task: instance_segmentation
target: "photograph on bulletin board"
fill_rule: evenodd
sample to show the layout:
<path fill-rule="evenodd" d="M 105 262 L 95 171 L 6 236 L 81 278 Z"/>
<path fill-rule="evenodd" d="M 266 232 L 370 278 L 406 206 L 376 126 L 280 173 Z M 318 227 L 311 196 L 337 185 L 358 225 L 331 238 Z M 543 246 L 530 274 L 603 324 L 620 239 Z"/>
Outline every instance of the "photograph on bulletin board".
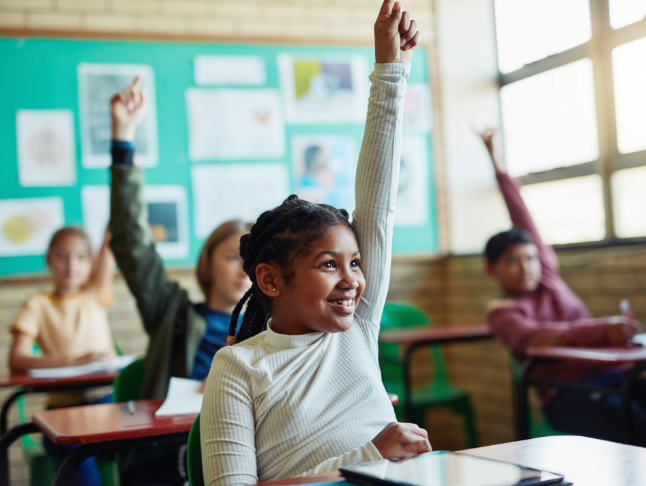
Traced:
<path fill-rule="evenodd" d="M 355 140 L 349 137 L 337 136 L 296 136 L 291 139 L 293 168 L 296 184 L 296 191 L 299 197 L 312 202 L 328 204 L 352 212 L 355 204 L 354 198 L 355 178 L 357 163 L 357 148 Z"/>
<path fill-rule="evenodd" d="M 368 71 L 366 59 L 362 56 L 337 57 L 333 56 L 318 56 L 296 57 L 282 53 L 277 58 L 281 85 L 285 107 L 285 115 L 287 123 L 364 123 L 366 114 L 368 87 Z"/>
<path fill-rule="evenodd" d="M 144 167 L 157 166 L 158 160 L 156 105 L 154 71 L 150 66 L 130 64 L 101 64 L 81 63 L 78 67 L 79 99 L 83 166 L 87 168 L 101 168 L 110 166 L 110 143 L 112 135 L 111 128 L 110 101 L 113 96 L 130 85 L 137 76 L 141 76 L 141 82 L 147 98 L 147 111 L 136 133 L 135 140 L 138 164 Z"/>

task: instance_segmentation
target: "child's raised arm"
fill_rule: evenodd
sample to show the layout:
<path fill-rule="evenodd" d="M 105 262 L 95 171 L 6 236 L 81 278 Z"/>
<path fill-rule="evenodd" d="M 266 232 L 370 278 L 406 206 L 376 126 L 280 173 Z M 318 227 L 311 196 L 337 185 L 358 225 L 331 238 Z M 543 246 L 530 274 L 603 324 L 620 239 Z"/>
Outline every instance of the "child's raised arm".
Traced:
<path fill-rule="evenodd" d="M 356 208 L 353 215 L 353 226 L 358 236 L 361 253 L 361 266 L 366 279 L 365 290 L 355 314 L 360 324 L 365 327 L 376 340 L 379 324 L 389 285 L 393 228 L 401 152 L 401 138 L 405 91 L 413 48 L 421 40 L 416 23 L 407 12 L 403 12 L 400 3 L 386 0 L 382 6 L 374 28 L 376 64 L 370 78 L 372 82 L 365 130 L 357 169 L 356 188 Z"/>
<path fill-rule="evenodd" d="M 155 244 L 148 226 L 146 205 L 143 197 L 144 181 L 143 173 L 140 168 L 133 165 L 134 149 L 133 145 L 136 129 L 144 117 L 147 103 L 145 92 L 141 86 L 141 81 L 138 76 L 131 86 L 114 96 L 111 101 L 113 145 L 113 163 L 111 169 L 111 210 L 110 229 L 112 236 L 110 244 L 118 265 L 135 299 L 146 330 L 151 335 L 162 325 L 162 317 L 169 306 L 174 305 L 178 309 L 186 299 L 185 293 L 175 282 L 171 282 L 166 273 L 161 260 L 155 249 Z"/>
<path fill-rule="evenodd" d="M 94 264 L 93 272 L 91 278 L 91 284 L 97 291 L 101 304 L 107 307 L 114 303 L 113 283 L 115 267 L 115 260 L 109 246 L 111 235 L 108 228 L 106 228 L 102 245 L 96 258 Z"/>

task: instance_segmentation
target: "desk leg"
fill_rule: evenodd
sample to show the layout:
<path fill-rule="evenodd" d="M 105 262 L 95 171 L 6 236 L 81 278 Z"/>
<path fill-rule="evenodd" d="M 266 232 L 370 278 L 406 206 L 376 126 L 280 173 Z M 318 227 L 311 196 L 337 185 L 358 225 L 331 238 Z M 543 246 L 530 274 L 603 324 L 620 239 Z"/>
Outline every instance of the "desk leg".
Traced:
<path fill-rule="evenodd" d="M 110 453 L 155 447 L 160 447 L 185 444 L 188 442 L 188 438 L 189 432 L 160 436 L 146 437 L 88 444 L 82 444 L 71 452 L 67 457 L 57 472 L 52 485 L 55 486 L 66 486 L 71 484 L 71 479 L 79 465 L 85 460 L 100 453 Z"/>
<path fill-rule="evenodd" d="M 530 413 L 528 399 L 528 383 L 529 375 L 534 367 L 535 361 L 530 358 L 522 366 L 522 371 L 520 380 L 517 386 L 517 418 L 518 440 L 526 440 L 530 438 L 529 413 Z"/>
<path fill-rule="evenodd" d="M 9 486 L 9 446 L 15 441 L 22 436 L 31 433 L 41 432 L 36 425 L 30 422 L 30 423 L 21 424 L 14 427 L 4 434 L 0 440 L 0 486 Z"/>
<path fill-rule="evenodd" d="M 626 374 L 622 387 L 621 397 L 622 401 L 622 439 L 625 444 L 634 445 L 633 415 L 632 410 L 632 404 L 633 386 L 635 381 L 644 370 L 646 370 L 646 362 L 642 362 L 634 365 Z"/>
<path fill-rule="evenodd" d="M 25 394 L 33 393 L 35 391 L 30 388 L 25 388 L 19 387 L 16 391 L 7 398 L 3 404 L 0 413 L 0 436 L 2 436 L 7 432 L 8 426 L 8 416 L 11 405 L 16 401 L 16 399 Z"/>

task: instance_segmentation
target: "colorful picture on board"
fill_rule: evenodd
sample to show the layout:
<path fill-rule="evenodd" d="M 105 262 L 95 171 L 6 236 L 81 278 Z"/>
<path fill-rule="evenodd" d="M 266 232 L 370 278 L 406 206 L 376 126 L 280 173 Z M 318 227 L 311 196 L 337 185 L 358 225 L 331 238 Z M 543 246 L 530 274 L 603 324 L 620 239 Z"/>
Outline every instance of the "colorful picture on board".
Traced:
<path fill-rule="evenodd" d="M 299 197 L 313 202 L 329 204 L 347 210 L 351 213 L 354 208 L 354 197 L 355 177 L 357 162 L 357 149 L 355 140 L 349 137 L 337 136 L 298 136 L 291 139 L 293 168 L 296 184 L 296 190 Z"/>
<path fill-rule="evenodd" d="M 284 54 L 278 56 L 278 62 L 281 86 L 285 108 L 286 121 L 292 123 L 334 123 L 338 122 L 361 123 L 365 120 L 367 93 L 367 66 L 365 58 L 361 56 L 342 57 L 334 56 L 321 56 L 295 57 Z"/>
<path fill-rule="evenodd" d="M 49 241 L 54 232 L 65 224 L 63 212 L 63 200 L 58 197 L 45 197 L 41 198 L 11 199 L 0 200 L 0 257 L 27 255 L 42 255 L 46 253 Z"/>
<path fill-rule="evenodd" d="M 148 223 L 154 239 L 156 243 L 169 242 L 175 242 L 179 241 L 178 212 L 177 204 L 173 202 L 155 202 L 147 204 L 148 212 Z"/>

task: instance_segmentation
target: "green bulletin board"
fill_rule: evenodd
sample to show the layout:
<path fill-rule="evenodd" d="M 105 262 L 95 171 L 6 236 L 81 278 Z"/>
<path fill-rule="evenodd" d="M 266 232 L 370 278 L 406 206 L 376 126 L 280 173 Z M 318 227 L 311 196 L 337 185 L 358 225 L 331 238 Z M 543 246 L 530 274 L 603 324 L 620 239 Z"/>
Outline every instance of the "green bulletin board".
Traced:
<path fill-rule="evenodd" d="M 339 47 L 168 42 L 34 39 L 0 38 L 0 56 L 3 74 L 0 79 L 0 201 L 53 196 L 63 199 L 65 225 L 84 225 L 80 189 L 87 185 L 105 185 L 110 182 L 107 168 L 87 168 L 82 165 L 81 126 L 79 107 L 79 84 L 77 70 L 80 63 L 117 64 L 143 64 L 151 67 L 154 73 L 156 94 L 156 114 L 159 158 L 156 166 L 145 170 L 147 185 L 181 185 L 186 189 L 187 199 L 189 247 L 187 258 L 167 258 L 168 265 L 187 266 L 195 264 L 203 239 L 196 237 L 190 168 L 200 164 L 233 164 L 242 162 L 277 163 L 285 164 L 290 175 L 290 191 L 296 192 L 290 139 L 295 136 L 323 135 L 352 137 L 356 140 L 357 156 L 363 131 L 362 123 L 296 124 L 285 123 L 285 157 L 269 161 L 265 159 L 204 161 L 196 162 L 189 160 L 189 139 L 185 91 L 196 86 L 194 79 L 194 58 L 198 55 L 213 55 L 262 56 L 266 71 L 266 83 L 261 86 L 201 86 L 206 89 L 232 88 L 253 90 L 271 88 L 281 91 L 277 55 L 288 54 L 295 57 L 318 56 L 363 56 L 370 72 L 374 57 L 373 49 L 365 47 Z M 18 110 L 63 110 L 71 110 L 73 115 L 76 161 L 76 181 L 75 185 L 46 187 L 22 187 L 19 178 L 16 119 Z M 428 208 L 425 224 L 395 228 L 394 247 L 395 254 L 430 253 L 437 249 L 437 238 L 431 138 L 430 129 L 415 135 L 424 137 L 428 162 L 427 166 Z M 6 276 L 45 271 L 44 257 L 40 255 L 0 256 L 0 276 Z M 408 84 L 428 84 L 427 58 L 424 49 L 416 49 Z"/>

